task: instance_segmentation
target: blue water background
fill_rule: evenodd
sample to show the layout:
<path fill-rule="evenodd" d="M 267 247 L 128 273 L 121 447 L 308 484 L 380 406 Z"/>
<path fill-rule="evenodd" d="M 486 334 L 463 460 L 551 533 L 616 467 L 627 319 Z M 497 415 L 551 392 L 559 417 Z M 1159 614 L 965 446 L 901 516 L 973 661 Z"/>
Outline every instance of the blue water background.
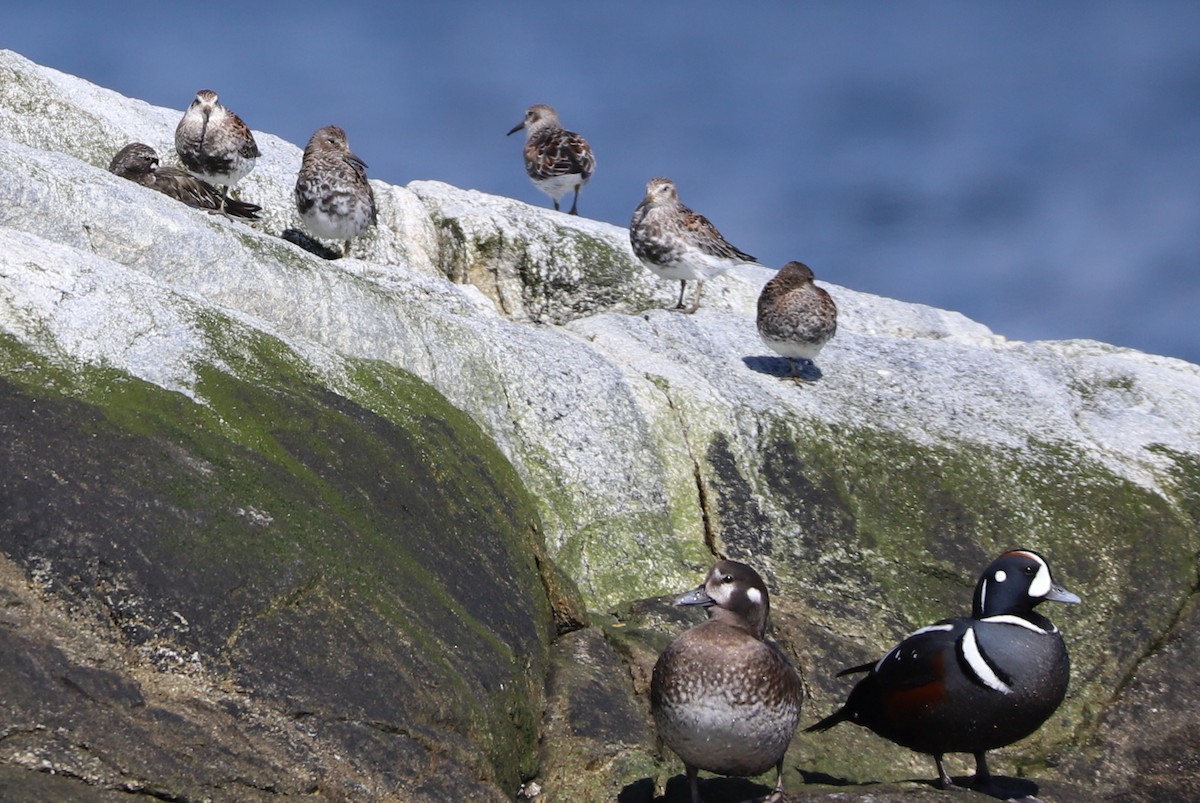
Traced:
<path fill-rule="evenodd" d="M 650 177 L 675 178 L 685 202 L 712 219 L 731 242 L 772 266 L 800 258 L 822 278 L 848 287 L 959 311 L 1014 339 L 1090 338 L 1200 362 L 1200 2 L 941 2 L 699 3 L 695 2 L 334 4 L 303 1 L 286 3 L 50 2 L 9 7 L 0 32 L 0 46 L 133 97 L 182 110 L 199 88 L 212 88 L 251 125 L 301 145 L 321 124 L 341 124 L 373 177 L 396 183 L 431 178 L 546 205 L 521 171 L 518 137 L 504 137 L 530 103 L 553 103 L 567 126 L 588 136 L 598 156 L 598 172 L 580 200 L 582 214 L 625 226 Z"/>

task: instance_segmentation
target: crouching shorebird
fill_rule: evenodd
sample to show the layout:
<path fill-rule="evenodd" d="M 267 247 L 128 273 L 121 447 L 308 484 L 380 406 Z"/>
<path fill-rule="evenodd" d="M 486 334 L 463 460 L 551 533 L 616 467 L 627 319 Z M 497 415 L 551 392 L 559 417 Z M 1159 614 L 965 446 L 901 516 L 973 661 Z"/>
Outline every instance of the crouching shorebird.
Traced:
<path fill-rule="evenodd" d="M 258 220 L 259 206 L 223 196 L 217 188 L 185 171 L 169 166 L 160 166 L 159 157 L 153 148 L 142 143 L 130 143 L 124 147 L 112 158 L 108 170 L 116 175 L 165 194 L 192 207 L 250 220 Z"/>
<path fill-rule="evenodd" d="M 184 167 L 199 178 L 221 187 L 223 203 L 232 187 L 253 169 L 257 157 L 261 155 L 252 133 L 239 116 L 223 107 L 216 92 L 206 89 L 198 92 L 177 126 L 175 134 L 175 148 Z"/>
<path fill-rule="evenodd" d="M 647 269 L 664 279 L 680 281 L 680 295 L 675 309 L 690 314 L 699 309 L 701 291 L 705 281 L 720 275 L 733 266 L 756 262 L 755 258 L 732 246 L 704 216 L 694 212 L 681 202 L 675 185 L 670 179 L 659 177 L 648 181 L 646 195 L 634 212 L 630 225 L 630 241 L 635 254 Z M 684 308 L 683 299 L 687 280 L 697 281 L 691 307 Z"/>
<path fill-rule="evenodd" d="M 551 197 L 556 211 L 560 208 L 559 200 L 570 191 L 574 190 L 574 199 L 569 214 L 576 215 L 579 192 L 587 184 L 595 170 L 596 161 L 589 143 L 577 133 L 563 129 L 555 109 L 549 105 L 539 104 L 528 109 L 522 122 L 509 131 L 508 136 L 525 128 L 524 162 L 527 174 L 537 188 Z"/>
<path fill-rule="evenodd" d="M 862 726 L 893 742 L 934 757 L 940 787 L 954 785 L 943 765 L 943 754 L 950 752 L 974 753 L 977 770 L 972 785 L 985 790 L 991 781 L 985 752 L 1014 743 L 1034 732 L 1053 714 L 1065 697 L 1070 673 L 1069 657 L 1060 630 L 1033 609 L 1044 600 L 1078 604 L 1079 598 L 1054 582 L 1047 561 L 1035 552 L 1019 549 L 1001 554 L 984 570 L 975 591 L 971 618 L 949 618 L 914 632 L 876 663 L 849 668 L 838 675 L 865 672 L 841 708 L 806 730 L 823 732 L 846 720 Z"/>
<path fill-rule="evenodd" d="M 708 609 L 708 620 L 682 633 L 660 654 L 652 674 L 651 705 L 660 738 L 685 764 L 693 803 L 701 803 L 697 772 L 701 769 L 724 775 L 755 776 L 776 768 L 776 786 L 768 801 L 781 799 L 783 759 L 799 720 L 803 691 L 800 676 L 775 644 L 764 640 L 769 614 L 769 594 L 758 572 L 743 563 L 723 559 L 713 566 L 702 585 L 677 599 L 675 605 L 699 605 Z"/>
<path fill-rule="evenodd" d="M 351 241 L 377 222 L 376 202 L 366 174 L 366 164 L 351 151 L 344 131 L 336 126 L 325 126 L 313 134 L 305 149 L 295 188 L 297 209 L 306 228 L 316 237 L 338 240 L 344 243 L 342 256 L 348 255 Z"/>
<path fill-rule="evenodd" d="M 819 373 L 813 362 L 822 348 L 837 332 L 837 308 L 827 291 L 815 285 L 812 270 L 803 263 L 793 261 L 788 263 L 764 286 L 757 303 L 757 328 L 763 343 L 789 361 L 792 378 L 805 379 L 797 367 L 797 360 L 802 360 Z"/>

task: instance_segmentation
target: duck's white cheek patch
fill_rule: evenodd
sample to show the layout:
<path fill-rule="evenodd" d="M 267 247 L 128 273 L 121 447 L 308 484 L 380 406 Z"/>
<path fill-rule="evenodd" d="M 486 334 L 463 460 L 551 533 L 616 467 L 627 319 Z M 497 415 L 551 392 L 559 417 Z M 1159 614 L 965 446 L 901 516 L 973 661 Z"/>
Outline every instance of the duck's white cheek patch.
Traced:
<path fill-rule="evenodd" d="M 763 598 L 761 593 L 758 589 L 751 587 L 746 592 L 746 596 L 753 604 L 757 605 L 762 603 Z"/>
<path fill-rule="evenodd" d="M 1029 590 L 1029 596 L 1036 598 L 1040 598 L 1045 596 L 1050 592 L 1052 585 L 1052 581 L 1048 567 L 1043 562 L 1032 581 Z"/>
<path fill-rule="evenodd" d="M 994 578 L 997 583 L 1003 583 L 1007 579 L 1007 575 L 1005 571 L 1001 569 L 996 571 Z"/>
<path fill-rule="evenodd" d="M 711 587 L 708 590 L 709 595 L 714 601 L 720 605 L 724 605 L 728 603 L 729 599 L 729 585 L 722 583 L 716 585 L 715 588 Z"/>

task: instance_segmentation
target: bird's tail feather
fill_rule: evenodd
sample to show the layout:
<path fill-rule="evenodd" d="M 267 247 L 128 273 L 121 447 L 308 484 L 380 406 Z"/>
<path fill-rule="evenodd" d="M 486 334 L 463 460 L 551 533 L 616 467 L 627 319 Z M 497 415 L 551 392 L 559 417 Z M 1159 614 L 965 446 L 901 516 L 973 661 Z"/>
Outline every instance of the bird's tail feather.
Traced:
<path fill-rule="evenodd" d="M 830 729 L 842 722 L 851 719 L 845 706 L 811 726 L 805 728 L 805 732 L 822 732 Z"/>

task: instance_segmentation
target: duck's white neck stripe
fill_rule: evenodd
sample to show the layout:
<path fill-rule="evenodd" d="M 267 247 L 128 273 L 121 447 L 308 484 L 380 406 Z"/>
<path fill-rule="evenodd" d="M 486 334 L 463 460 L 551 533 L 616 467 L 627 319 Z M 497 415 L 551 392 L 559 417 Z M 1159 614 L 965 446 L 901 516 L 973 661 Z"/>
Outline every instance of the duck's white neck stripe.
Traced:
<path fill-rule="evenodd" d="M 981 683 L 1004 694 L 1010 694 L 1012 690 L 995 672 L 987 662 L 979 650 L 976 640 L 974 628 L 968 627 L 961 640 L 963 655 L 970 669 Z"/>
<path fill-rule="evenodd" d="M 979 621 L 983 622 L 1016 625 L 1022 627 L 1043 635 L 1047 634 L 1046 630 L 1019 616 L 1008 614 L 1003 614 L 984 618 Z"/>

